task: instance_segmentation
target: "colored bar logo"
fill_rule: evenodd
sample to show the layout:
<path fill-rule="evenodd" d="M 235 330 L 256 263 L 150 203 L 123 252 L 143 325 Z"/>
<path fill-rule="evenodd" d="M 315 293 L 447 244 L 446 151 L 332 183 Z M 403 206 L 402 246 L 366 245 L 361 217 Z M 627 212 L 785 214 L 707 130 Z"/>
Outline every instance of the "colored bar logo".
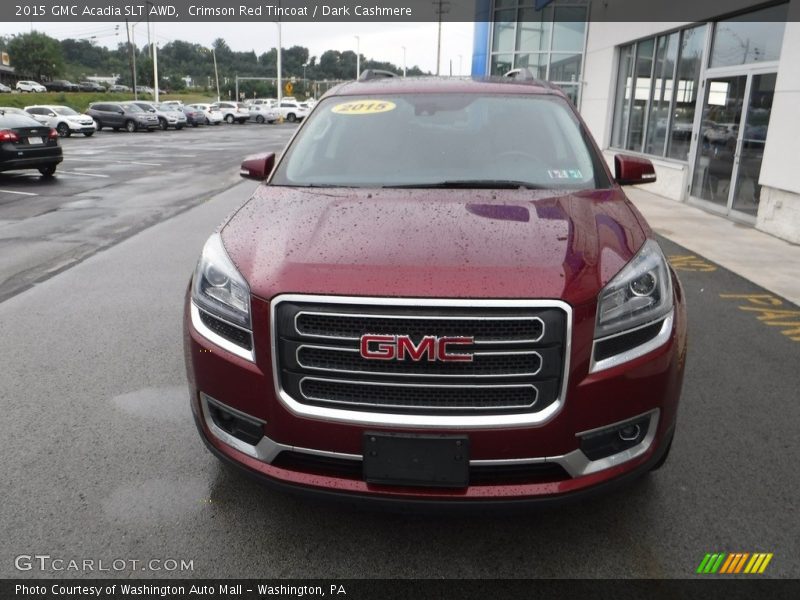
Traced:
<path fill-rule="evenodd" d="M 773 553 L 707 553 L 696 570 L 697 574 L 762 574 L 773 557 Z"/>

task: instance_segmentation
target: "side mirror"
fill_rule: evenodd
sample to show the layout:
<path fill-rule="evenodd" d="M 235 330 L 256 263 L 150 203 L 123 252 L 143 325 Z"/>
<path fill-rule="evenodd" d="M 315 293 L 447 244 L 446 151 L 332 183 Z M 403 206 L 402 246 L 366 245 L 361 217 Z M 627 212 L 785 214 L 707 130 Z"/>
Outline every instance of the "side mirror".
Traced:
<path fill-rule="evenodd" d="M 275 153 L 267 153 L 250 156 L 246 158 L 242 163 L 240 169 L 240 175 L 244 178 L 259 181 L 263 181 L 267 179 L 271 172 L 275 164 Z"/>
<path fill-rule="evenodd" d="M 615 179 L 619 185 L 631 185 L 649 183 L 656 181 L 656 175 L 654 167 L 651 161 L 647 159 L 628 155 L 615 155 L 614 159 L 615 167 Z"/>

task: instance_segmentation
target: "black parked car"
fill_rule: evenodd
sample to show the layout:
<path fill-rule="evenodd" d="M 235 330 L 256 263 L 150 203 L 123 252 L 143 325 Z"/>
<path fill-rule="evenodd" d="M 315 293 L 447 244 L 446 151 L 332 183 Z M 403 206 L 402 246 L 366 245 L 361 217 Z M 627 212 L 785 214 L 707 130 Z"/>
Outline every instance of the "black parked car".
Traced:
<path fill-rule="evenodd" d="M 24 169 L 37 169 L 44 177 L 50 177 L 55 173 L 56 167 L 62 160 L 62 150 L 58 140 L 58 134 L 56 130 L 42 125 L 28 115 L 8 112 L 0 109 L 0 171 Z"/>
<path fill-rule="evenodd" d="M 78 85 L 80 91 L 91 92 L 106 92 L 106 88 L 100 84 L 95 82 L 89 81 L 81 81 Z"/>
<path fill-rule="evenodd" d="M 91 104 L 85 113 L 93 118 L 99 131 L 104 127 L 111 127 L 115 132 L 122 128 L 131 133 L 140 130 L 150 131 L 159 127 L 158 117 L 154 114 L 143 110 L 132 102 L 99 102 Z"/>
<path fill-rule="evenodd" d="M 68 92 L 79 91 L 79 86 L 67 80 L 54 80 L 44 84 L 47 90 L 53 92 Z"/>

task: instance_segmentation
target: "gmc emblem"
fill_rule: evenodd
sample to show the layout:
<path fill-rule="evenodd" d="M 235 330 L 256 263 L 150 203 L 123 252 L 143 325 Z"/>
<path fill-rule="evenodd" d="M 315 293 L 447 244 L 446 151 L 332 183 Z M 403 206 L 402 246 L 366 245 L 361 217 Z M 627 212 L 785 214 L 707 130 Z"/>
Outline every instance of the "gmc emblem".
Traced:
<path fill-rule="evenodd" d="M 385 335 L 365 334 L 360 339 L 360 354 L 364 359 L 373 360 L 404 360 L 408 358 L 414 361 L 420 361 L 424 359 L 429 362 L 440 361 L 446 362 L 453 361 L 461 361 L 472 362 L 474 356 L 470 353 L 459 353 L 451 351 L 453 346 L 463 346 L 474 344 L 474 337 L 448 337 L 424 336 L 418 344 L 414 343 L 409 335 Z"/>

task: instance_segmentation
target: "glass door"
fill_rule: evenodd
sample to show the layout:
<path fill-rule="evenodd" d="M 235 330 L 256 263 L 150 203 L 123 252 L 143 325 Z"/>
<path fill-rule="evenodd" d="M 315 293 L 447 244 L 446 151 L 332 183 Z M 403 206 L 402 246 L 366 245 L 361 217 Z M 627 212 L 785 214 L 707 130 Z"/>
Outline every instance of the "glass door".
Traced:
<path fill-rule="evenodd" d="M 731 209 L 755 218 L 757 214 L 761 187 L 758 183 L 773 100 L 776 78 L 776 73 L 752 74 L 744 125 L 741 131 L 738 155 L 738 168 L 731 203 Z"/>
<path fill-rule="evenodd" d="M 765 73 L 751 72 L 746 74 L 728 75 L 708 78 L 690 194 L 693 199 L 701 201 L 725 214 L 732 214 L 753 222 L 757 213 L 761 187 L 758 182 L 774 92 L 776 77 L 775 72 Z"/>
<path fill-rule="evenodd" d="M 706 79 L 706 91 L 691 190 L 691 196 L 715 204 L 727 213 L 732 182 L 734 178 L 735 157 L 747 83 L 747 74 Z"/>

